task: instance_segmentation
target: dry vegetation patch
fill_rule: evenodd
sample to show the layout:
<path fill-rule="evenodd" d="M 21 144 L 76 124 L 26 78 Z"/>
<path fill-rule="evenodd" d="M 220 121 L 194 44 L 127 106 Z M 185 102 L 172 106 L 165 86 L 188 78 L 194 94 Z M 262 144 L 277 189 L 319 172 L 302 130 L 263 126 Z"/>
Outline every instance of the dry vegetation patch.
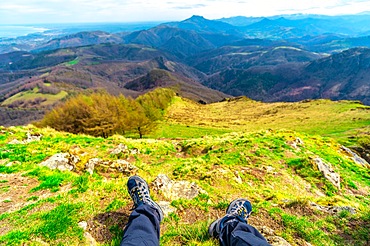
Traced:
<path fill-rule="evenodd" d="M 221 102 L 203 105 L 184 99 L 179 99 L 168 109 L 167 117 L 168 121 L 177 124 L 218 128 L 223 128 L 244 131 L 256 131 L 266 129 L 287 129 L 291 130 L 317 134 L 333 134 L 368 125 L 370 121 L 370 116 L 367 112 L 368 107 L 357 102 L 345 101 L 335 101 L 325 100 L 307 101 L 292 103 L 265 103 L 249 100 L 245 98 L 234 99 Z"/>

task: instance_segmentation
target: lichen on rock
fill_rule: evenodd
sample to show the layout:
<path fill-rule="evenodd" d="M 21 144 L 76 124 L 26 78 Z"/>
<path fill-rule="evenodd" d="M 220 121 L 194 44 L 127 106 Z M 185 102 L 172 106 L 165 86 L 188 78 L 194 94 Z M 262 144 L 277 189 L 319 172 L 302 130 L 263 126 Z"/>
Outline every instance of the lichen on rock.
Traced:
<path fill-rule="evenodd" d="M 321 158 L 317 157 L 312 159 L 313 162 L 318 169 L 324 176 L 324 177 L 336 187 L 339 189 L 340 189 L 340 175 L 334 171 L 334 170 L 331 164 L 329 163 L 325 163 Z"/>
<path fill-rule="evenodd" d="M 61 171 L 72 171 L 80 160 L 81 159 L 77 156 L 67 153 L 57 153 L 46 160 L 40 163 L 41 166 L 45 166 L 53 170 L 57 169 Z"/>
<path fill-rule="evenodd" d="M 205 193 L 205 191 L 201 189 L 198 185 L 193 182 L 183 181 L 172 181 L 167 175 L 161 174 L 156 177 L 152 184 L 154 185 L 154 189 L 157 190 L 161 191 L 166 198 L 172 200 L 180 199 L 181 198 L 188 199 L 192 199 L 199 195 L 201 193 Z"/>

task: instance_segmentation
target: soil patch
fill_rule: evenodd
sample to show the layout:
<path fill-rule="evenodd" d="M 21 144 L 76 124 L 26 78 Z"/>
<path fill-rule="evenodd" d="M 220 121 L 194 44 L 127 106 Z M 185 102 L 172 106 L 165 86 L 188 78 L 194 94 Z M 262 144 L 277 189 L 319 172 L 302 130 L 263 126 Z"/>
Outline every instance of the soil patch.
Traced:
<path fill-rule="evenodd" d="M 27 177 L 22 177 L 21 174 L 0 174 L 0 179 L 4 181 L 0 183 L 0 214 L 7 212 L 15 211 L 23 207 L 27 203 L 33 203 L 26 200 L 27 199 L 32 196 L 38 196 L 35 194 L 30 194 L 29 191 L 38 185 L 38 181 L 35 179 Z"/>
<path fill-rule="evenodd" d="M 96 241 L 100 243 L 110 243 L 114 237 L 116 237 L 119 233 L 122 237 L 122 232 L 124 228 L 128 221 L 129 216 L 131 212 L 128 206 L 122 209 L 112 212 L 102 213 L 97 215 L 88 221 L 87 220 L 88 225 L 87 230 Z"/>
<path fill-rule="evenodd" d="M 0 183 L 0 214 L 13 212 L 31 204 L 35 203 L 40 200 L 59 194 L 61 192 L 66 192 L 70 190 L 72 186 L 68 185 L 61 187 L 60 191 L 56 193 L 51 192 L 48 190 L 41 190 L 34 192 L 30 192 L 31 189 L 36 187 L 40 184 L 37 179 L 28 177 L 24 177 L 19 173 L 14 174 L 0 174 L 0 180 L 3 180 Z"/>

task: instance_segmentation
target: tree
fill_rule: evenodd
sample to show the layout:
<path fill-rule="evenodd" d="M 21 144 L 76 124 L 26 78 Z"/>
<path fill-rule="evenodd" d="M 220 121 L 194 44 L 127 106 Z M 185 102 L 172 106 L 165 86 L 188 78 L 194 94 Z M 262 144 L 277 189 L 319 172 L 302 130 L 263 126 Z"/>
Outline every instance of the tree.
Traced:
<path fill-rule="evenodd" d="M 104 91 L 95 92 L 87 95 L 81 94 L 69 99 L 64 103 L 54 109 L 46 115 L 43 120 L 37 123 L 38 126 L 49 126 L 57 130 L 75 133 L 83 133 L 95 136 L 101 136 L 105 138 L 113 134 L 124 134 L 131 131 L 137 132 L 141 138 L 150 132 L 156 127 L 157 123 L 163 116 L 165 110 L 171 101 L 175 93 L 168 89 L 158 89 L 141 96 L 136 99 L 126 98 L 122 95 L 118 97 L 111 95 Z"/>
<path fill-rule="evenodd" d="M 138 132 L 140 138 L 142 138 L 144 134 L 148 134 L 150 132 L 155 128 L 156 124 L 156 122 L 151 119 L 146 115 L 145 110 L 136 100 L 130 99 L 129 102 L 129 107 L 130 123 L 130 128 Z"/>

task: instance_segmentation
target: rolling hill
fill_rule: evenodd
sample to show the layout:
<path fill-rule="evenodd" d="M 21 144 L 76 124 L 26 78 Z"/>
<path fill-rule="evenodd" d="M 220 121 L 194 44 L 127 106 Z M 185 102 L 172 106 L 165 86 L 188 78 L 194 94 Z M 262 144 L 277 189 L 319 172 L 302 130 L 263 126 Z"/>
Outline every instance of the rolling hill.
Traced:
<path fill-rule="evenodd" d="M 166 119 L 158 124 L 158 129 L 147 139 L 134 139 L 116 135 L 106 139 L 60 132 L 47 128 L 40 129 L 30 125 L 26 127 L 0 127 L 0 203 L 0 244 L 84 244 L 91 242 L 97 245 L 118 245 L 133 202 L 126 191 L 126 183 L 129 176 L 138 174 L 148 181 L 153 199 L 165 209 L 165 218 L 161 226 L 161 245 L 207 245 L 215 246 L 219 244 L 207 234 L 208 225 L 215 219 L 223 216 L 230 201 L 238 197 L 247 197 L 253 203 L 253 213 L 247 222 L 259 229 L 272 245 L 353 245 L 366 245 L 369 240 L 369 193 L 370 189 L 368 164 L 360 163 L 360 157 L 346 147 L 368 143 L 369 108 L 356 102 L 335 102 L 324 100 L 296 103 L 262 103 L 243 98 L 226 100 L 219 103 L 204 105 L 176 97 L 167 111 Z M 340 185 L 333 184 L 317 167 L 317 162 L 330 166 L 331 174 L 339 175 Z M 53 170 L 49 168 L 55 158 L 63 158 L 64 164 Z M 172 184 L 176 189 L 167 188 Z"/>
<path fill-rule="evenodd" d="M 366 26 L 367 15 L 338 17 L 296 15 L 292 16 L 276 16 L 265 18 L 243 18 L 216 20 L 209 20 L 199 16 L 193 16 L 183 21 L 164 23 L 147 29 L 130 32 L 111 33 L 102 31 L 86 31 L 55 38 L 34 46 L 32 50 L 0 54 L 0 102 L 4 111 L 11 106 L 14 112 L 20 104 L 22 112 L 29 106 L 33 110 L 37 103 L 54 97 L 48 91 L 57 94 L 64 90 L 69 96 L 88 90 L 96 90 L 102 88 L 112 93 L 135 97 L 156 86 L 168 86 L 180 88 L 179 94 L 206 103 L 222 100 L 226 95 L 239 96 L 244 95 L 256 100 L 267 101 L 298 101 L 308 99 L 327 98 L 337 100 L 360 100 L 366 104 L 370 104 L 369 88 L 367 82 L 369 77 L 368 64 L 368 49 L 359 46 L 366 46 L 368 38 Z M 35 93 L 40 98 L 31 95 L 31 101 L 18 93 L 32 92 L 35 88 L 44 93 Z M 45 110 L 44 106 L 51 107 L 53 103 L 43 103 L 38 110 Z M 9 100 L 11 97 L 20 99 L 19 103 Z M 152 79 L 159 70 L 161 75 Z M 238 21 L 238 25 L 232 25 L 233 21 Z M 45 83 L 51 88 L 46 89 Z M 120 28 L 114 25 L 115 30 Z"/>

